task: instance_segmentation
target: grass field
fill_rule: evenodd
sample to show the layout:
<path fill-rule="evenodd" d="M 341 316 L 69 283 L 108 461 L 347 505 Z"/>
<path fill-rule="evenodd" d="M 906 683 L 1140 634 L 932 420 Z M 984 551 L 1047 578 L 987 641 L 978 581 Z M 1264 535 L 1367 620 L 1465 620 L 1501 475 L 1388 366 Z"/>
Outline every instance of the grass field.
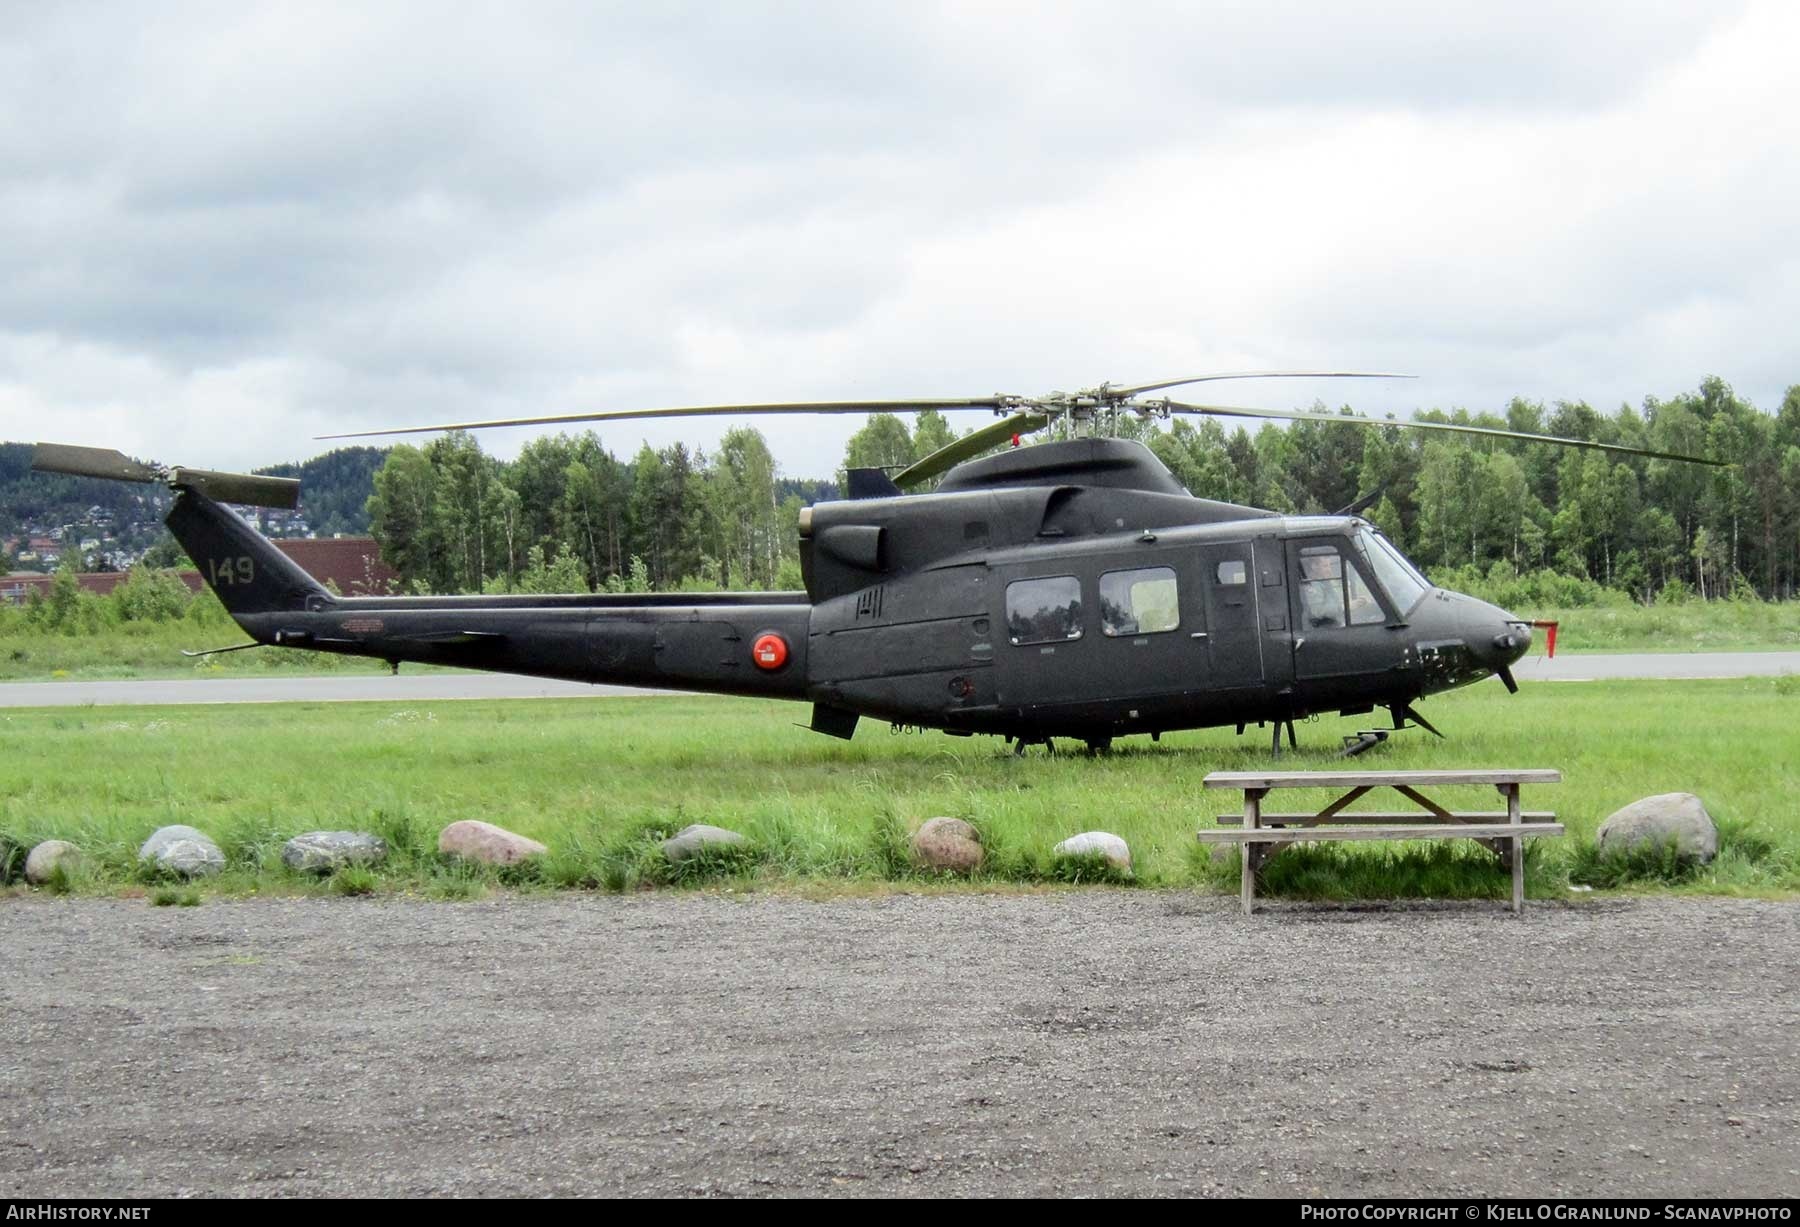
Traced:
<path fill-rule="evenodd" d="M 108 627 L 98 633 L 74 635 L 0 627 L 0 681 L 111 680 L 150 678 L 241 676 L 275 673 L 290 675 L 387 671 L 382 661 L 309 651 L 267 648 L 196 659 L 181 656 L 182 651 L 225 647 L 249 639 L 234 625 L 195 625 L 177 620 L 166 622 L 134 622 Z"/>
<path fill-rule="evenodd" d="M 1559 622 L 1558 652 L 1700 652 L 1800 649 L 1800 601 L 1772 602 L 1750 601 L 1690 602 L 1678 605 L 1635 605 L 1553 609 L 1514 610 L 1522 616 Z"/>
<path fill-rule="evenodd" d="M 387 668 L 381 661 L 288 649 L 261 649 L 194 660 L 180 656 L 181 651 L 221 647 L 245 640 L 241 632 L 223 621 L 198 624 L 186 621 L 122 623 L 79 635 L 35 632 L 16 620 L 0 623 L 0 681 L 103 680 L 150 678 L 378 672 Z M 1523 616 L 1559 620 L 1558 654 L 1588 652 L 1775 650 L 1800 648 L 1800 602 L 1721 602 L 1676 605 L 1605 607 L 1519 611 Z"/>
<path fill-rule="evenodd" d="M 1192 833 L 1238 800 L 1199 787 L 1207 771 L 1267 765 L 1267 735 L 1226 730 L 1126 741 L 1111 757 L 1010 755 L 997 740 L 891 733 L 866 721 L 853 743 L 834 741 L 794 727 L 805 707 L 747 700 L 629 698 L 588 700 L 16 710 L 0 715 L 0 837 L 21 848 L 47 838 L 68 838 L 92 852 L 92 870 L 72 885 L 81 890 L 157 889 L 134 866 L 135 847 L 158 825 L 190 823 L 217 838 L 234 867 L 200 892 L 324 890 L 466 896 L 492 884 L 623 889 L 678 881 L 655 841 L 693 821 L 733 827 L 753 839 L 749 856 L 687 867 L 686 878 L 839 890 L 897 881 L 924 883 L 907 858 L 908 832 L 933 815 L 958 815 L 979 827 L 988 849 L 986 885 L 1113 877 L 1093 865 L 1057 863 L 1051 846 L 1079 830 L 1109 829 L 1130 841 L 1138 884 L 1235 890 L 1235 858 L 1216 863 Z M 1644 866 L 1655 889 L 1764 894 L 1800 893 L 1800 678 L 1684 683 L 1626 682 L 1528 687 L 1512 698 L 1492 682 L 1430 701 L 1428 713 L 1450 740 L 1407 732 L 1356 765 L 1397 767 L 1548 766 L 1562 769 L 1565 783 L 1526 790 L 1527 807 L 1555 809 L 1570 835 L 1533 843 L 1529 877 L 1534 896 L 1560 896 L 1574 875 L 1607 887 L 1621 884 L 1593 863 L 1590 840 L 1600 820 L 1626 801 L 1667 790 L 1698 792 L 1722 826 L 1724 851 L 1714 865 L 1688 874 Z M 1501 898 L 1505 883 L 1490 854 L 1464 840 L 1423 845 L 1344 845 L 1286 853 L 1269 868 L 1268 893 L 1323 898 L 1405 896 Z M 312 885 L 279 866 L 280 843 L 309 829 L 369 829 L 395 849 L 389 867 Z M 438 830 L 458 818 L 486 819 L 546 842 L 552 853 L 537 867 L 496 875 L 442 862 L 434 850 Z M 1302 723 L 1302 751 L 1282 761 L 1293 768 L 1337 766 L 1338 736 L 1370 718 Z M 1493 808 L 1492 789 L 1447 793 L 1458 806 Z M 169 902 L 199 897 L 161 887 Z"/>

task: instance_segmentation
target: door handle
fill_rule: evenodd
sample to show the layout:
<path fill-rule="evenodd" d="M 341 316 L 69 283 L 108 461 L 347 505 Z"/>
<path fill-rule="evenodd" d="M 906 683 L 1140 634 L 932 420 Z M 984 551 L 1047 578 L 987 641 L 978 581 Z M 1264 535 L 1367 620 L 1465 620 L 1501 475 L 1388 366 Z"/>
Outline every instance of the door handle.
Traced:
<path fill-rule="evenodd" d="M 1303 637 L 1295 637 L 1293 644 L 1293 650 L 1297 651 L 1304 646 L 1306 639 Z"/>
<path fill-rule="evenodd" d="M 1190 634 L 1190 639 L 1205 639 L 1208 637 L 1207 632 L 1194 632 Z"/>

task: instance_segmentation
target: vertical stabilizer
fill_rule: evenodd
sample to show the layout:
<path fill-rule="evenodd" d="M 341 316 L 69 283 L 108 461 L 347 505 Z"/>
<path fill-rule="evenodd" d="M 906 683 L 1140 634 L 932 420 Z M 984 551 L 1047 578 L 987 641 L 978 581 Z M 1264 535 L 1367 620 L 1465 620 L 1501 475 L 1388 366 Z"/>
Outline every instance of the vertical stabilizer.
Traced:
<path fill-rule="evenodd" d="M 269 541 L 222 505 L 193 489 L 182 489 L 166 519 L 167 526 L 199 570 L 203 579 L 232 615 L 304 610 L 331 597 L 328 591 Z"/>

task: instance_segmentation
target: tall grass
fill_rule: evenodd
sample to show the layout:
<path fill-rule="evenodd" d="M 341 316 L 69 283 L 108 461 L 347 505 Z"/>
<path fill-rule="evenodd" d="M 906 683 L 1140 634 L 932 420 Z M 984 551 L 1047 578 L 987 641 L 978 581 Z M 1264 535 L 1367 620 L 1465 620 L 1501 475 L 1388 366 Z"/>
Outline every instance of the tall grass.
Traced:
<path fill-rule="evenodd" d="M 403 710 L 383 703 L 20 710 L 0 713 L 0 858 L 47 838 L 68 838 L 87 851 L 93 890 L 137 883 L 136 847 L 155 827 L 181 821 L 211 833 L 231 863 L 204 891 L 402 891 L 460 899 L 496 888 L 626 890 L 720 884 L 746 888 L 799 881 L 927 885 L 940 879 L 912 863 L 910 836 L 924 820 L 944 814 L 973 822 L 987 851 L 976 885 L 1103 881 L 1232 890 L 1235 862 L 1216 863 L 1193 838 L 1241 798 L 1201 789 L 1207 771 L 1265 766 L 1267 741 L 1222 730 L 1122 741 L 1114 755 L 1011 756 L 997 740 L 895 735 L 869 724 L 848 744 L 794 728 L 798 707 L 751 700 L 628 698 L 409 705 L 430 719 L 395 719 Z M 1556 810 L 1570 835 L 1530 845 L 1530 891 L 1554 895 L 1572 879 L 1637 890 L 1648 873 L 1670 890 L 1780 893 L 1800 890 L 1800 760 L 1787 750 L 1800 709 L 1800 686 L 1789 679 L 1528 686 L 1511 698 L 1494 682 L 1431 700 L 1425 709 L 1450 740 L 1401 733 L 1356 767 L 1555 766 L 1564 784 L 1525 790 L 1527 808 Z M 1268 893 L 1313 897 L 1505 897 L 1510 882 L 1486 850 L 1459 842 L 1399 846 L 1377 843 L 1293 849 L 1269 865 Z M 1721 823 L 1723 852 L 1711 866 L 1603 877 L 1588 848 L 1607 813 L 1639 797 L 1668 790 L 1697 792 Z M 282 841 L 305 830 L 364 829 L 388 841 L 390 859 L 375 875 L 323 881 L 290 873 L 279 862 Z M 435 850 L 440 828 L 463 817 L 491 821 L 546 843 L 549 856 L 501 872 L 447 862 Z M 660 852 L 661 841 L 694 821 L 740 830 L 749 846 L 673 866 Z M 1132 872 L 1055 856 L 1054 844 L 1082 830 L 1120 834 L 1133 852 Z M 1301 724 L 1302 750 L 1281 760 L 1292 768 L 1339 768 L 1338 737 L 1369 717 Z M 1446 791 L 1459 808 L 1497 808 L 1492 789 Z M 1327 801 L 1323 792 L 1282 797 L 1283 810 Z"/>

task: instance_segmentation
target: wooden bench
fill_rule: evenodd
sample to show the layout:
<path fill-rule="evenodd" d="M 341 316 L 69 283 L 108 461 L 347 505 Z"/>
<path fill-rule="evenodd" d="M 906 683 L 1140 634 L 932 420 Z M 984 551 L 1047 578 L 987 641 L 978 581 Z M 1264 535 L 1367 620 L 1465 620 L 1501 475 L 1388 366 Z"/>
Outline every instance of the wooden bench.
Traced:
<path fill-rule="evenodd" d="M 1524 811 L 1519 795 L 1522 784 L 1560 783 L 1561 772 L 1551 769 L 1524 770 L 1301 772 L 1214 772 L 1204 777 L 1205 788 L 1242 790 L 1244 797 L 1243 813 L 1218 817 L 1220 825 L 1239 829 L 1201 830 L 1196 837 L 1203 843 L 1239 844 L 1243 850 L 1240 892 L 1242 911 L 1247 915 L 1253 911 L 1257 880 L 1265 864 L 1283 848 L 1299 842 L 1356 840 L 1474 838 L 1493 850 L 1512 874 L 1512 911 L 1523 913 L 1524 837 L 1563 834 L 1564 828 L 1549 811 Z M 1505 801 L 1505 811 L 1454 811 L 1426 796 L 1423 789 L 1462 785 L 1493 786 Z M 1322 788 L 1348 790 L 1332 802 L 1313 812 L 1264 812 L 1263 801 L 1272 790 Z M 1391 788 L 1420 808 L 1412 811 L 1348 811 L 1349 807 L 1375 788 Z"/>

